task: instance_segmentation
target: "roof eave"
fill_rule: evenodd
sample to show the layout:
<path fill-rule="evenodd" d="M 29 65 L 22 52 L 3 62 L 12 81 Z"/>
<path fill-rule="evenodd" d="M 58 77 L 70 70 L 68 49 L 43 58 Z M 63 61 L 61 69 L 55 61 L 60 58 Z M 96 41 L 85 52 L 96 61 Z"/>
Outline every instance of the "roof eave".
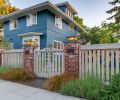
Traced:
<path fill-rule="evenodd" d="M 36 8 L 37 10 L 39 7 L 39 11 L 42 10 L 47 9 L 51 11 L 52 12 L 57 15 L 57 14 L 61 16 L 66 20 L 69 22 L 73 23 L 76 27 L 77 25 L 78 30 L 82 30 L 85 31 L 81 26 L 77 24 L 74 20 L 70 18 L 56 6 L 50 2 L 49 1 L 45 1 L 47 2 L 44 2 L 40 4 L 27 8 L 23 10 L 18 11 L 4 16 L 0 18 L 0 23 L 2 23 L 6 21 L 9 21 L 13 16 L 13 18 L 19 16 L 21 16 L 21 17 L 26 15 L 27 13 L 30 14 L 28 13 L 33 11 L 34 12 Z M 15 15 L 16 13 L 16 16 Z"/>

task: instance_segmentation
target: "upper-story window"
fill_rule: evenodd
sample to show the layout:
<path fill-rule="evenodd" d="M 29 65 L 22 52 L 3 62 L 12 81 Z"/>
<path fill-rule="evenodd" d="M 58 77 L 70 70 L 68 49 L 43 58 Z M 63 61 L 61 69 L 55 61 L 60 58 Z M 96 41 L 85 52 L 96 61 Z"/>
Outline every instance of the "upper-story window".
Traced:
<path fill-rule="evenodd" d="M 55 26 L 61 29 L 62 29 L 62 18 L 57 16 L 55 18 Z"/>
<path fill-rule="evenodd" d="M 12 20 L 10 22 L 10 30 L 13 30 L 18 28 L 18 20 L 16 19 Z"/>
<path fill-rule="evenodd" d="M 73 31 L 74 29 L 74 25 L 70 24 L 69 27 L 69 31 Z"/>
<path fill-rule="evenodd" d="M 37 23 L 37 14 L 29 14 L 27 17 L 27 26 L 30 26 L 38 24 Z"/>
<path fill-rule="evenodd" d="M 66 12 L 67 16 L 68 16 L 73 19 L 73 13 L 71 12 L 70 11 L 67 7 L 66 10 Z"/>

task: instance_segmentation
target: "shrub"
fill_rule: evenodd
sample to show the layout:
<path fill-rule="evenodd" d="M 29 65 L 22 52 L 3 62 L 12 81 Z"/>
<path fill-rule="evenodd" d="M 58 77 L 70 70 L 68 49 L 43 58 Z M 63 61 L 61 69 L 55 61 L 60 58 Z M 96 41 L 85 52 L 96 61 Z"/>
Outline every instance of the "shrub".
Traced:
<path fill-rule="evenodd" d="M 99 99 L 104 100 L 102 99 L 107 100 L 120 100 L 120 73 L 114 76 L 113 77 L 110 81 L 110 84 L 106 85 L 104 89 L 102 90 L 100 94 L 101 94 L 101 98 Z"/>
<path fill-rule="evenodd" d="M 84 79 L 79 80 L 81 79 L 74 81 L 70 82 L 66 84 L 60 89 L 60 93 L 64 95 L 66 95 L 78 97 L 85 98 L 91 100 L 97 100 L 95 99 L 99 98 L 100 95 L 99 94 L 100 90 L 104 87 L 103 86 L 102 82 L 95 78 L 89 77 Z"/>
<path fill-rule="evenodd" d="M 46 89 L 52 91 L 56 91 L 57 93 L 60 88 L 62 86 L 66 83 L 68 82 L 76 79 L 77 78 L 69 73 L 65 73 L 61 75 L 57 75 L 50 78 L 45 82 L 44 87 Z"/>
<path fill-rule="evenodd" d="M 16 81 L 22 81 L 32 79 L 34 78 L 34 74 L 26 69 L 22 68 L 17 68 L 13 69 L 10 69 L 7 71 L 1 74 L 0 73 L 0 78 L 7 80 Z"/>

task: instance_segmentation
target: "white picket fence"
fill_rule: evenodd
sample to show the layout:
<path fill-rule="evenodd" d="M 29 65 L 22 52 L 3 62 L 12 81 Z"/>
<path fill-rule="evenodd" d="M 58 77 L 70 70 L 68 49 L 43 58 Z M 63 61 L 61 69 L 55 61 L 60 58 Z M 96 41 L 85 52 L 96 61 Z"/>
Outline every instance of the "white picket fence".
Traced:
<path fill-rule="evenodd" d="M 24 67 L 23 64 L 23 50 L 21 49 L 14 49 L 12 50 L 5 50 L 2 54 L 2 66 L 5 67 L 15 68 L 19 68 Z"/>
<path fill-rule="evenodd" d="M 104 82 L 108 82 L 111 78 L 114 75 L 120 72 L 120 44 L 118 43 L 114 44 L 107 44 L 91 45 L 81 45 L 80 48 L 80 68 L 79 73 L 80 71 L 80 76 L 83 77 L 87 75 L 94 75 L 94 76 L 99 78 Z"/>
<path fill-rule="evenodd" d="M 39 77 L 44 77 L 48 78 L 55 75 L 59 75 L 64 72 L 64 54 L 63 50 L 56 49 L 52 49 L 46 48 L 47 49 L 40 50 L 36 50 L 35 53 L 35 58 L 34 62 L 35 60 L 34 65 L 35 63 L 34 68 L 34 70 L 35 74 Z"/>

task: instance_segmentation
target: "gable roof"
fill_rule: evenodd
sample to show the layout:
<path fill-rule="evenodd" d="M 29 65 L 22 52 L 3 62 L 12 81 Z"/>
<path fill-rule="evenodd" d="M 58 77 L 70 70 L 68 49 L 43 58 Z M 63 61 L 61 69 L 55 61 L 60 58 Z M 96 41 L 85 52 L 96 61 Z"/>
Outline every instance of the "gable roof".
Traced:
<path fill-rule="evenodd" d="M 69 2 L 65 2 L 56 4 L 55 5 L 59 7 L 59 6 L 63 6 L 64 5 L 68 7 L 66 8 L 69 8 L 74 14 L 78 14 L 76 10 L 71 6 Z"/>
<path fill-rule="evenodd" d="M 41 3 L 27 8 L 20 10 L 17 11 L 4 16 L 0 17 L 0 23 L 2 23 L 10 20 L 13 19 L 27 15 L 32 12 L 35 12 L 33 13 L 47 9 L 48 10 L 54 14 L 62 17 L 62 19 L 69 23 L 72 23 L 79 31 L 83 30 L 81 31 L 86 31 L 72 19 L 70 18 L 62 11 L 56 6 L 50 2 L 48 1 Z"/>

